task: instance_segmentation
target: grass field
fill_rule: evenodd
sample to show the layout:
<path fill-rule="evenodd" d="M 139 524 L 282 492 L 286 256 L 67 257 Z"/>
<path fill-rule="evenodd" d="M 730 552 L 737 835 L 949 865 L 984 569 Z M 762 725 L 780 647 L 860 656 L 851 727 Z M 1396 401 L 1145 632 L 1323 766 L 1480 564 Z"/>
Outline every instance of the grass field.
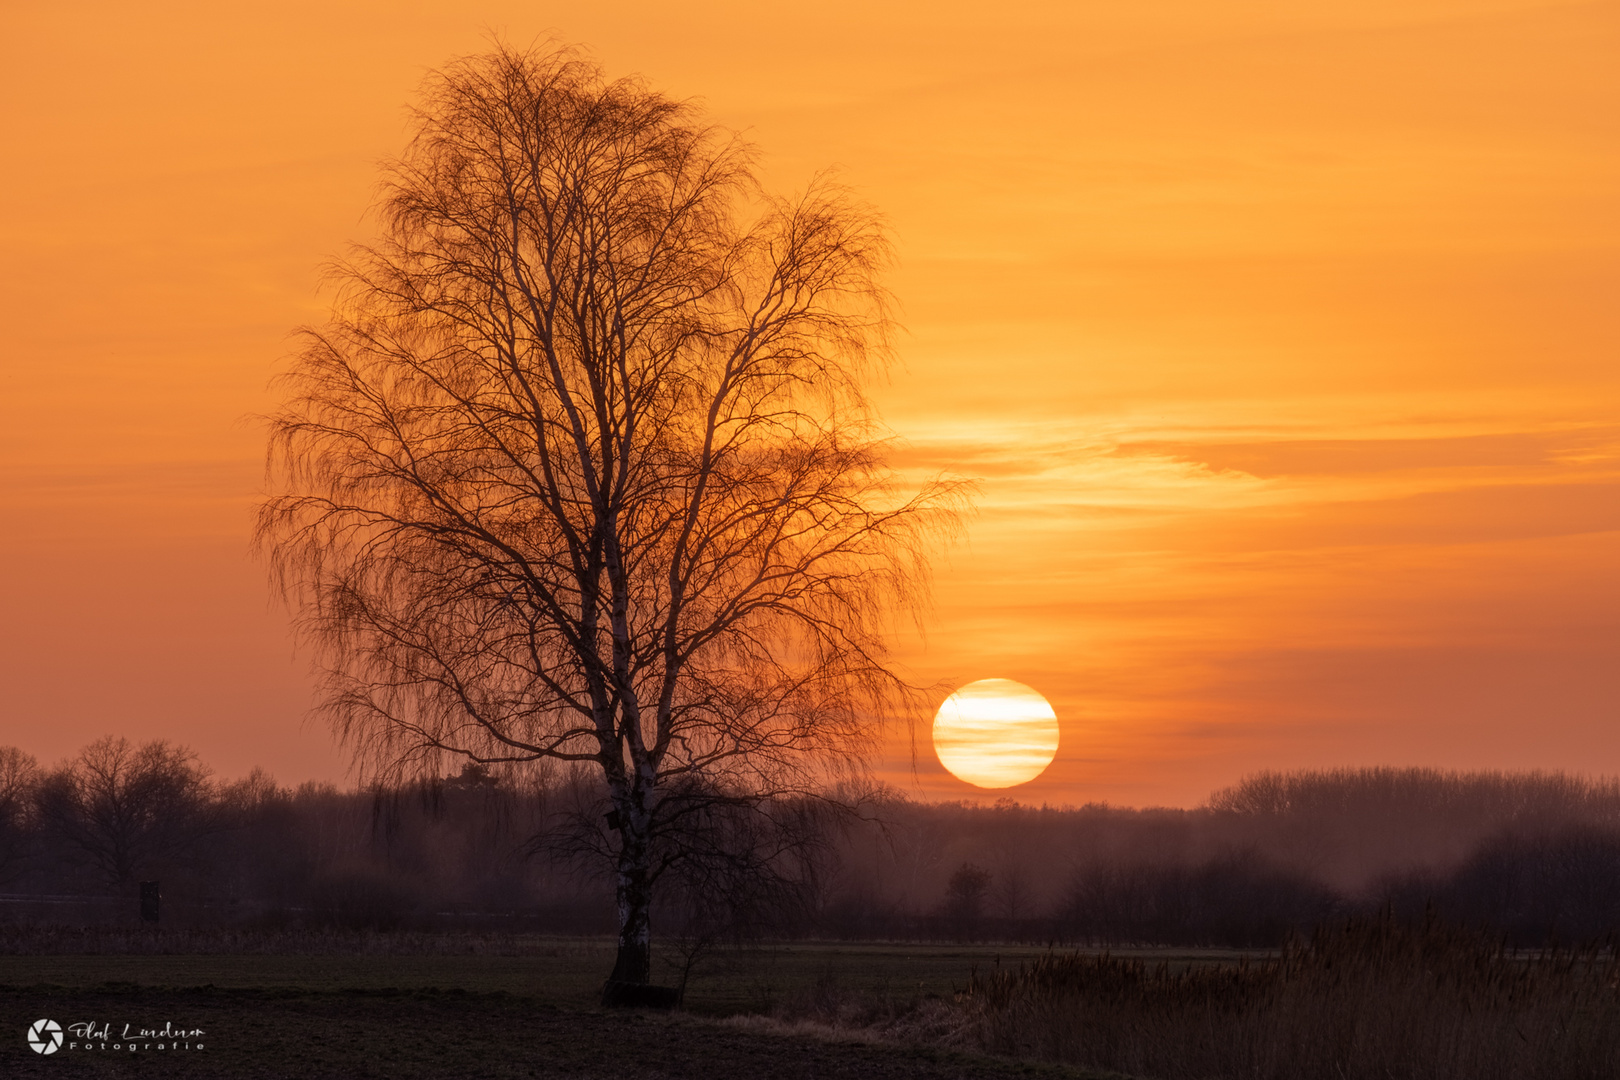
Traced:
<path fill-rule="evenodd" d="M 0 985 L 90 988 L 109 982 L 148 987 L 198 987 L 296 991 L 457 989 L 477 993 L 505 992 L 565 1009 L 593 1006 L 614 960 L 611 940 L 518 935 L 473 939 L 445 935 L 412 939 L 403 935 L 353 935 L 268 942 L 284 952 L 178 951 L 213 945 L 209 938 L 144 936 L 90 942 L 93 953 L 0 955 Z M 873 999 L 947 997 L 967 987 L 972 975 L 1029 962 L 1049 952 L 1045 947 L 980 945 L 833 943 L 797 943 L 724 951 L 700 966 L 689 982 L 686 1011 L 709 1016 L 770 1012 L 799 994 L 836 992 Z M 1232 961 L 1244 954 L 1228 950 L 1125 950 L 1113 953 L 1168 962 L 1172 969 Z M 655 957 L 655 981 L 678 982 L 677 955 Z"/>
<path fill-rule="evenodd" d="M 612 959 L 610 942 L 585 939 L 514 938 L 483 942 L 475 954 L 432 950 L 455 942 L 420 942 L 412 953 L 387 940 L 328 942 L 326 951 L 236 954 L 156 951 L 204 942 L 149 937 L 110 945 L 127 950 L 93 955 L 0 955 L 0 1076 L 347 1077 L 467 1077 L 786 1078 L 1098 1076 L 1058 1065 L 1039 1065 L 958 1053 L 935 1046 L 882 1044 L 856 1032 L 845 1038 L 796 1033 L 780 1025 L 728 1022 L 719 1018 L 738 1013 L 760 1014 L 813 999 L 888 1003 L 908 1009 L 920 1000 L 951 998 L 979 970 L 1029 959 L 1045 950 L 982 947 L 801 944 L 727 954 L 691 983 L 687 1015 L 603 1012 L 593 1004 Z M 202 1050 L 73 1050 L 37 1056 L 23 1040 L 28 1025 L 40 1018 L 111 1025 L 112 1033 L 171 1025 L 204 1031 Z"/>

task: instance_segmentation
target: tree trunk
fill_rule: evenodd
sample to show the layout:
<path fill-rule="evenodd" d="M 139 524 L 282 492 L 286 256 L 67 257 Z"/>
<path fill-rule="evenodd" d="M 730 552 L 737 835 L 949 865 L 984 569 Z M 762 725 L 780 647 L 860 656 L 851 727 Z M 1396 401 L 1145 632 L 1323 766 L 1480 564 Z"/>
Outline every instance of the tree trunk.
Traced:
<path fill-rule="evenodd" d="M 645 844 L 631 835 L 628 827 L 622 834 L 624 846 L 619 854 L 616 891 L 620 927 L 616 962 L 608 983 L 647 984 L 650 980 L 650 906 L 651 896 Z"/>

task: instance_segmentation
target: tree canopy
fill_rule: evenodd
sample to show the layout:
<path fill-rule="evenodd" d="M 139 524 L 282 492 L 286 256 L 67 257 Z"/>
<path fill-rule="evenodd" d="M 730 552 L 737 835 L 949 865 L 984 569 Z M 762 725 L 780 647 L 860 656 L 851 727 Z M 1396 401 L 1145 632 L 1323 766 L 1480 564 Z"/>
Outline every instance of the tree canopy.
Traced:
<path fill-rule="evenodd" d="M 500 49 L 451 64 L 428 78 L 408 150 L 388 168 L 379 207 L 380 237 L 334 270 L 340 288 L 329 325 L 309 330 L 286 378 L 287 404 L 270 419 L 274 493 L 261 508 L 258 537 L 325 668 L 324 709 L 367 766 L 383 774 L 556 760 L 601 770 L 622 927 L 617 980 L 646 981 L 649 891 L 716 805 L 812 791 L 868 753 L 902 684 L 883 644 L 892 617 L 919 600 L 931 540 L 953 528 L 963 488 L 938 480 L 905 490 L 887 461 L 889 444 L 862 391 L 889 356 L 892 324 L 880 277 L 892 254 L 879 219 L 825 179 L 794 200 L 767 195 L 756 182 L 752 148 L 634 79 L 612 81 L 575 52 Z"/>

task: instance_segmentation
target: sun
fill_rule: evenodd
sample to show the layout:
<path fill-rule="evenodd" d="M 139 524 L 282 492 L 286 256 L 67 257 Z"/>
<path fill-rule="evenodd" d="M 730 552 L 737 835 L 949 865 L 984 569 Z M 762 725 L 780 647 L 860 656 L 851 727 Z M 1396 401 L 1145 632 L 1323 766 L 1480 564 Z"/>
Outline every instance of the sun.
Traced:
<path fill-rule="evenodd" d="M 980 788 L 1003 788 L 1027 782 L 1040 775 L 1054 759 L 1059 741 L 1059 729 L 1054 710 L 1042 695 L 1027 685 L 1009 679 L 983 679 L 964 685 L 943 702 L 934 718 L 933 741 L 939 760 L 953 775 Z"/>

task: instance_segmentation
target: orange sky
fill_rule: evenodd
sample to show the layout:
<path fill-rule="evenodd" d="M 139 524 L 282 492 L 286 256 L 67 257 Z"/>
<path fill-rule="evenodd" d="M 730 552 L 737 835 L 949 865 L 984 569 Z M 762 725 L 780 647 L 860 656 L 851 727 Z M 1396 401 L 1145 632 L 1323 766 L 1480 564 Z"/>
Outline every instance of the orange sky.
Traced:
<path fill-rule="evenodd" d="M 284 781 L 344 775 L 327 733 L 301 724 L 310 684 L 245 541 L 262 474 L 262 433 L 244 417 L 271 407 L 266 385 L 295 325 L 321 319 L 317 265 L 363 233 L 376 162 L 402 146 L 405 105 L 424 70 L 479 46 L 490 28 L 523 42 L 547 32 L 588 44 L 612 73 L 639 72 L 762 144 L 772 185 L 789 188 L 828 164 L 888 215 L 901 250 L 902 366 L 877 396 L 915 471 L 950 468 L 983 481 L 969 540 L 940 562 L 928 642 L 901 646 L 924 679 L 1016 678 L 1056 705 L 1064 743 L 1045 777 L 1002 793 L 1028 801 L 1190 804 L 1254 768 L 1373 763 L 1620 770 L 1620 5 L 1441 0 L 1140 0 L 1134 3 L 711 5 L 494 3 L 69 4 L 14 0 L 0 11 L 0 307 L 7 333 L 0 359 L 0 737 L 51 761 L 108 730 L 187 741 L 226 776 L 263 763 Z M 933 796 L 971 795 L 925 752 L 915 779 L 897 742 L 884 775 Z"/>

